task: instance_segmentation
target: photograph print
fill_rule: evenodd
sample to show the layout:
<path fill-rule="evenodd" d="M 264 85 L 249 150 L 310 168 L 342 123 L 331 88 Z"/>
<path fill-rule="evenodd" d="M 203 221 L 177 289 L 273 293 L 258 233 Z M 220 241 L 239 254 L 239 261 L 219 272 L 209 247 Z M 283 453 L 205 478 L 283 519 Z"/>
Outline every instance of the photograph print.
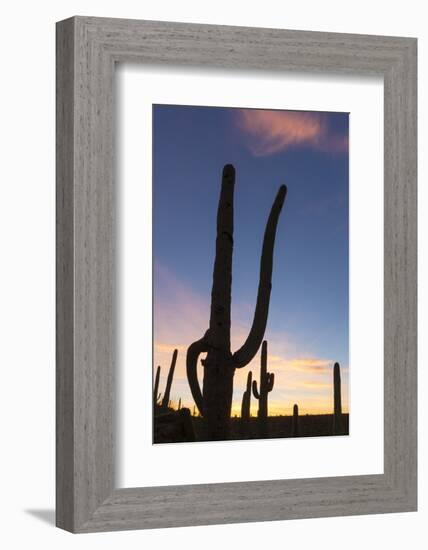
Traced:
<path fill-rule="evenodd" d="M 153 109 L 153 399 L 153 444 L 349 435 L 349 113 L 154 104 Z"/>

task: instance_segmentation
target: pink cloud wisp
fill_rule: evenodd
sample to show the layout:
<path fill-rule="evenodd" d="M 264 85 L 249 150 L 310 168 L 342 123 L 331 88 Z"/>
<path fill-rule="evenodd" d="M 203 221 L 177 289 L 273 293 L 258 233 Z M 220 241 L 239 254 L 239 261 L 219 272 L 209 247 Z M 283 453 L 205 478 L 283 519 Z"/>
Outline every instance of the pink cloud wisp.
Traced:
<path fill-rule="evenodd" d="M 254 156 L 267 156 L 298 146 L 307 146 L 324 152 L 346 152 L 348 148 L 348 137 L 333 135 L 329 133 L 326 120 L 322 113 L 310 112 L 249 109 L 238 109 L 236 113 L 236 125 L 244 134 L 247 146 Z"/>

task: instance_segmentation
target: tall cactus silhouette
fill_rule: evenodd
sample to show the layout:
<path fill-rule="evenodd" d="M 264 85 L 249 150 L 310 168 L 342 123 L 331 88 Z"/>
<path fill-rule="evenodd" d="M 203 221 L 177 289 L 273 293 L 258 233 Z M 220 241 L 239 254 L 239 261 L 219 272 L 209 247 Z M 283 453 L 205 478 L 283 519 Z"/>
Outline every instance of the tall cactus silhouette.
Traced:
<path fill-rule="evenodd" d="M 170 367 L 168 374 L 166 386 L 162 402 L 162 408 L 167 409 L 170 405 L 170 395 L 173 378 L 177 359 L 178 351 L 176 348 L 173 353 L 172 359 Z"/>
<path fill-rule="evenodd" d="M 292 426 L 291 433 L 292 437 L 298 437 L 299 435 L 299 418 L 298 405 L 294 403 L 293 409 Z"/>
<path fill-rule="evenodd" d="M 247 432 L 250 418 L 251 397 L 252 385 L 252 371 L 248 371 L 246 389 L 243 394 L 241 408 L 241 432 L 243 433 Z"/>
<path fill-rule="evenodd" d="M 260 434 L 262 438 L 267 436 L 268 399 L 268 393 L 272 391 L 274 384 L 274 373 L 267 373 L 267 341 L 263 341 L 262 345 L 259 390 L 257 388 L 257 382 L 255 379 L 252 384 L 253 394 L 255 398 L 259 400 L 258 414 Z"/>
<path fill-rule="evenodd" d="M 161 368 L 159 365 L 157 368 L 154 385 L 153 392 L 153 406 L 155 406 L 160 398 L 160 394 L 158 393 L 159 387 L 160 376 Z"/>
<path fill-rule="evenodd" d="M 341 391 L 341 382 L 340 365 L 336 362 L 334 365 L 334 372 L 333 376 L 334 380 L 334 403 L 333 426 L 333 435 L 339 435 L 343 433 L 343 418 L 342 414 Z"/>
<path fill-rule="evenodd" d="M 234 370 L 248 365 L 259 349 L 266 326 L 270 299 L 274 244 L 278 220 L 287 192 L 285 185 L 280 187 L 274 202 L 266 225 L 261 256 L 259 286 L 253 322 L 247 338 L 242 347 L 233 354 L 230 349 L 231 311 L 231 292 L 232 274 L 234 198 L 235 172 L 233 165 L 226 165 L 223 170 L 221 190 L 217 214 L 216 254 L 214 263 L 209 328 L 201 338 L 190 345 L 187 351 L 186 364 L 188 381 L 195 402 L 203 418 L 206 435 L 210 440 L 228 439 L 230 432 L 230 419 L 233 389 Z M 204 369 L 202 392 L 197 377 L 198 356 L 203 353 L 207 353 L 202 363 Z"/>

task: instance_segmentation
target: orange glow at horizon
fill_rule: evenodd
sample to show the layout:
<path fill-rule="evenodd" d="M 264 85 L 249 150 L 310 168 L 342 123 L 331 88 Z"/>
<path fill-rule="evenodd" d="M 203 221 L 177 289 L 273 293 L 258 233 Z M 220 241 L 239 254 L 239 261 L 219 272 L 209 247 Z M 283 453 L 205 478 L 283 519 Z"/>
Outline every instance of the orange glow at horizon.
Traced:
<path fill-rule="evenodd" d="M 291 359 L 268 355 L 268 371 L 275 373 L 275 382 L 273 390 L 269 395 L 269 412 L 270 416 L 291 415 L 295 402 L 299 407 L 299 414 L 331 414 L 333 410 L 333 369 L 334 361 L 327 360 L 303 358 Z M 185 358 L 187 347 L 183 345 L 170 345 L 154 343 L 154 374 L 158 365 L 162 365 L 159 392 L 164 388 L 174 348 L 179 350 L 172 390 L 172 406 L 175 407 L 181 396 L 182 406 L 193 410 L 194 403 L 188 385 L 185 366 Z M 235 371 L 232 407 L 232 416 L 240 416 L 242 395 L 246 388 L 246 381 L 249 370 L 253 372 L 253 380 L 259 380 L 260 360 L 260 351 L 253 360 L 246 368 Z M 342 365 L 341 369 L 342 387 L 342 411 L 348 414 L 348 368 Z M 251 403 L 251 416 L 257 416 L 258 403 L 252 394 Z M 203 376 L 202 367 L 199 366 L 199 379 L 201 386 Z M 270 343 L 274 345 L 271 339 Z"/>
<path fill-rule="evenodd" d="M 188 346 L 201 337 L 201 327 L 205 327 L 209 316 L 209 302 L 201 299 L 192 289 L 185 286 L 163 267 L 157 265 L 158 276 L 166 279 L 170 292 L 160 300 L 155 301 L 155 314 L 153 354 L 153 377 L 159 364 L 161 368 L 159 391 L 163 393 L 174 349 L 179 350 L 171 392 L 172 406 L 176 407 L 180 398 L 183 406 L 193 411 L 194 403 L 187 380 L 185 360 Z M 336 358 L 317 357 L 313 354 L 296 346 L 288 334 L 274 331 L 268 326 L 265 337 L 268 342 L 268 371 L 275 373 L 275 385 L 269 396 L 269 415 L 290 415 L 293 405 L 297 402 L 300 414 L 331 414 L 333 410 L 333 366 Z M 246 367 L 235 370 L 232 406 L 232 415 L 240 416 L 242 396 L 246 388 L 247 374 L 251 369 L 254 380 L 259 380 L 260 366 L 260 350 Z M 249 326 L 240 319 L 247 317 L 246 311 L 240 316 L 239 305 L 235 304 L 235 317 L 232 324 L 231 344 L 233 349 L 238 349 L 248 333 Z M 348 413 L 348 365 L 341 364 L 342 398 L 342 411 Z M 251 404 L 251 414 L 256 417 L 258 402 L 252 395 Z M 198 378 L 202 388 L 203 368 L 199 361 L 198 370 Z M 186 316 L 180 315 L 185 310 Z"/>

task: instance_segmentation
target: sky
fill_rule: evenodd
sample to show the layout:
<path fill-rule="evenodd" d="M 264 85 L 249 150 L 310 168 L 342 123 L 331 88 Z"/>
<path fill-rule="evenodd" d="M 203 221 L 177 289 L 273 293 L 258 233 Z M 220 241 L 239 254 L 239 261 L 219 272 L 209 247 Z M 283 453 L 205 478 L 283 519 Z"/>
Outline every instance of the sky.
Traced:
<path fill-rule="evenodd" d="M 232 163 L 236 171 L 234 202 L 234 251 L 233 255 L 231 351 L 236 351 L 245 340 L 252 322 L 257 292 L 261 248 L 266 221 L 279 186 L 286 183 L 288 192 L 278 225 L 275 246 L 270 306 L 265 338 L 268 342 L 268 372 L 275 372 L 275 385 L 269 396 L 269 415 L 291 414 L 294 403 L 298 404 L 300 414 L 331 413 L 333 406 L 333 366 L 336 361 L 341 365 L 343 410 L 348 412 L 348 386 L 349 376 L 348 353 L 348 195 L 348 113 L 335 113 L 163 105 L 153 105 L 153 224 L 154 318 L 153 367 L 161 366 L 160 392 L 164 389 L 173 350 L 178 348 L 178 358 L 171 394 L 172 401 L 193 409 L 193 402 L 185 372 L 185 357 L 188 346 L 203 336 L 208 327 L 216 232 L 216 218 L 223 165 Z M 248 371 L 252 370 L 254 379 L 259 380 L 260 350 L 251 363 L 235 372 L 232 415 L 239 414 Z M 252 397 L 251 413 L 256 416 L 258 402 Z M 202 385 L 202 366 L 198 366 L 200 385 Z"/>

